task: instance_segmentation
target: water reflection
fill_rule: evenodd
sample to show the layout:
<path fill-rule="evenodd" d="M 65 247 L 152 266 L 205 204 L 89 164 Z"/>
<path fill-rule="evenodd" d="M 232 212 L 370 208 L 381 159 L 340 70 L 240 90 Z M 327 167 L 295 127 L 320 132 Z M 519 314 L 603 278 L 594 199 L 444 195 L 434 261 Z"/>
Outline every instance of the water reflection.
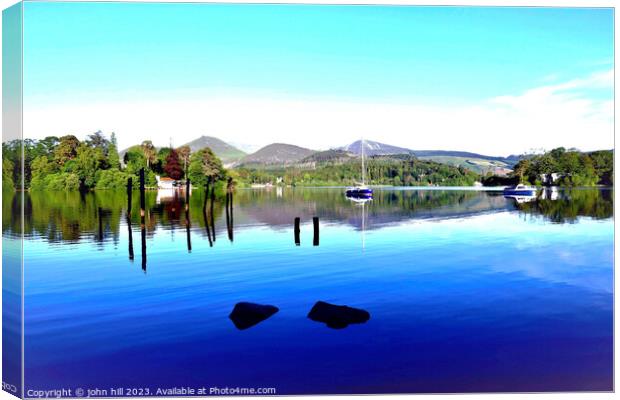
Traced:
<path fill-rule="evenodd" d="M 613 217 L 613 190 L 605 189 L 601 190 L 589 189 L 560 190 L 546 189 L 536 201 L 517 204 L 516 206 L 519 211 L 524 213 L 536 215 L 543 215 L 546 219 L 555 223 L 575 223 L 579 217 L 587 216 L 597 219 L 604 219 Z"/>
<path fill-rule="evenodd" d="M 361 213 L 358 205 L 347 200 L 340 189 L 283 189 L 279 196 L 273 191 L 241 190 L 219 193 L 211 186 L 208 191 L 195 189 L 192 194 L 175 191 L 165 198 L 153 191 L 134 197 L 131 193 L 104 191 L 83 194 L 68 192 L 33 192 L 24 194 L 24 231 L 26 236 L 41 237 L 52 243 L 76 243 L 82 241 L 109 241 L 118 242 L 121 225 L 125 223 L 129 237 L 129 258 L 133 260 L 133 226 L 140 225 L 142 265 L 146 266 L 146 240 L 161 231 L 183 229 L 187 237 L 187 250 L 192 251 L 192 233 L 207 240 L 211 247 L 215 244 L 218 230 L 225 231 L 231 243 L 234 237 L 234 230 L 261 225 L 278 230 L 289 230 L 293 220 L 294 242 L 300 245 L 299 224 L 313 220 L 314 232 L 313 243 L 319 244 L 317 217 L 329 224 L 334 223 L 351 226 L 358 230 L 374 230 L 415 219 L 442 219 L 459 218 L 488 213 L 511 211 L 540 217 L 554 223 L 571 223 L 582 217 L 604 219 L 613 217 L 613 189 L 579 189 L 545 192 L 533 201 L 521 202 L 505 197 L 500 193 L 450 190 L 402 190 L 394 189 L 376 190 L 374 201 L 363 204 Z M 15 193 L 3 193 L 3 230 L 6 236 L 19 231 L 18 218 L 14 218 L 20 211 Z M 138 215 L 131 211 L 136 208 L 141 209 Z M 139 197 L 139 204 L 134 203 L 135 197 Z"/>
<path fill-rule="evenodd" d="M 521 204 L 530 202 L 538 200 L 536 196 L 530 196 L 510 195 L 504 195 L 504 198 L 513 200 L 516 204 Z"/>

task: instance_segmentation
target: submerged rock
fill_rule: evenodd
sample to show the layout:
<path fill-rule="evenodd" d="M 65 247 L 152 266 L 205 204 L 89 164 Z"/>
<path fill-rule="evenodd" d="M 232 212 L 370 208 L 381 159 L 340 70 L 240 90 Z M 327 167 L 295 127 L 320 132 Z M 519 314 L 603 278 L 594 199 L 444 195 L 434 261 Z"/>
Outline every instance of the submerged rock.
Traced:
<path fill-rule="evenodd" d="M 367 322 L 370 318 L 370 314 L 365 310 L 342 305 L 335 305 L 321 301 L 318 301 L 313 307 L 309 313 L 308 316 L 311 320 L 324 323 L 329 327 L 335 329 L 342 329 L 351 324 L 359 324 Z"/>
<path fill-rule="evenodd" d="M 235 305 L 229 317 L 237 328 L 241 330 L 247 329 L 267 319 L 279 311 L 277 307 L 270 305 L 264 305 L 246 302 L 240 302 Z"/>

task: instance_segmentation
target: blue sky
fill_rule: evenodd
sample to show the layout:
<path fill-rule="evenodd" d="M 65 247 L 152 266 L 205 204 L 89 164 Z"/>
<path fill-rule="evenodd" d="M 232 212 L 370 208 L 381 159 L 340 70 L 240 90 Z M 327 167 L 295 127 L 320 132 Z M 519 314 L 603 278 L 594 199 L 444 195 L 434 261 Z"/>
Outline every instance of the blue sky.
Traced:
<path fill-rule="evenodd" d="M 339 129 L 309 138 L 291 122 L 276 121 L 280 110 L 310 121 L 318 117 L 355 119 L 354 104 L 362 114 L 380 105 L 375 124 L 379 129 L 381 118 L 407 118 L 403 107 L 415 107 L 414 115 L 424 111 L 424 127 L 409 123 L 408 128 L 361 132 L 376 140 L 387 137 L 401 145 L 449 148 L 455 133 L 448 127 L 437 133 L 444 142 L 419 142 L 435 115 L 482 107 L 498 98 L 522 96 L 537 88 L 588 80 L 613 69 L 613 10 L 601 9 L 363 6 L 104 3 L 62 3 L 28 2 L 24 11 L 25 109 L 45 121 L 46 110 L 54 109 L 56 115 L 66 112 L 65 121 L 91 104 L 93 117 L 99 109 L 109 119 L 75 122 L 48 121 L 25 132 L 38 137 L 46 130 L 64 130 L 80 136 L 99 129 L 115 130 L 120 137 L 151 135 L 155 142 L 168 143 L 170 135 L 182 140 L 201 134 L 210 134 L 232 142 L 259 145 L 281 140 L 316 148 L 326 148 L 346 143 L 363 129 Z M 565 100 L 584 99 L 601 112 L 613 97 L 613 88 L 607 84 L 582 85 Z M 264 108 L 264 118 L 248 113 L 249 126 L 231 126 L 200 115 L 215 109 L 233 119 L 243 119 L 247 108 Z M 119 103 L 137 118 L 152 120 L 153 129 L 142 129 L 128 122 L 131 117 L 118 111 Z M 613 141 L 613 130 L 597 134 L 594 147 L 608 147 Z M 468 150 L 490 151 L 489 134 L 474 141 Z M 536 147 L 536 143 L 517 143 L 515 151 Z M 559 140 L 557 145 L 584 147 L 583 143 Z M 347 126 L 347 120 L 334 122 L 334 127 Z M 499 145 L 494 153 L 512 152 Z M 329 116 L 329 110 L 342 110 L 338 116 Z M 327 125 L 315 125 L 315 130 L 329 130 Z M 173 120 L 184 119 L 180 127 Z"/>

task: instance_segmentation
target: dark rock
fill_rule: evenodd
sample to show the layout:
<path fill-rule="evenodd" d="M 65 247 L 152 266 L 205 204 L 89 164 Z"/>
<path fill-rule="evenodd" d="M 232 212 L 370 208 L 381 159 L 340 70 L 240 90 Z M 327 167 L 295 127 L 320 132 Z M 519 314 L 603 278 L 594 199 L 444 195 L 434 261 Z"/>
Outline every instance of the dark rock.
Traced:
<path fill-rule="evenodd" d="M 229 317 L 237 328 L 241 330 L 247 329 L 267 319 L 279 311 L 277 307 L 270 305 L 264 305 L 246 302 L 240 302 L 235 305 Z"/>
<path fill-rule="evenodd" d="M 318 301 L 313 307 L 309 313 L 308 316 L 311 320 L 324 323 L 329 327 L 335 329 L 342 329 L 351 324 L 359 324 L 367 322 L 370 318 L 370 314 L 366 310 L 354 308 L 343 305 L 335 305 L 321 301 Z"/>

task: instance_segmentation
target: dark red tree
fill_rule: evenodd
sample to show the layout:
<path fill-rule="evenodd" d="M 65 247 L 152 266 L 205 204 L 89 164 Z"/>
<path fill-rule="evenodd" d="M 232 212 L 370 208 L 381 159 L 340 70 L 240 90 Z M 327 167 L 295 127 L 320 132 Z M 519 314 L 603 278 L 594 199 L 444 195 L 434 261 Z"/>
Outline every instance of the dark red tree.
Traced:
<path fill-rule="evenodd" d="M 169 177 L 176 180 L 183 178 L 183 169 L 179 161 L 179 157 L 177 152 L 173 148 L 166 158 L 164 167 L 164 171 L 167 175 Z"/>

